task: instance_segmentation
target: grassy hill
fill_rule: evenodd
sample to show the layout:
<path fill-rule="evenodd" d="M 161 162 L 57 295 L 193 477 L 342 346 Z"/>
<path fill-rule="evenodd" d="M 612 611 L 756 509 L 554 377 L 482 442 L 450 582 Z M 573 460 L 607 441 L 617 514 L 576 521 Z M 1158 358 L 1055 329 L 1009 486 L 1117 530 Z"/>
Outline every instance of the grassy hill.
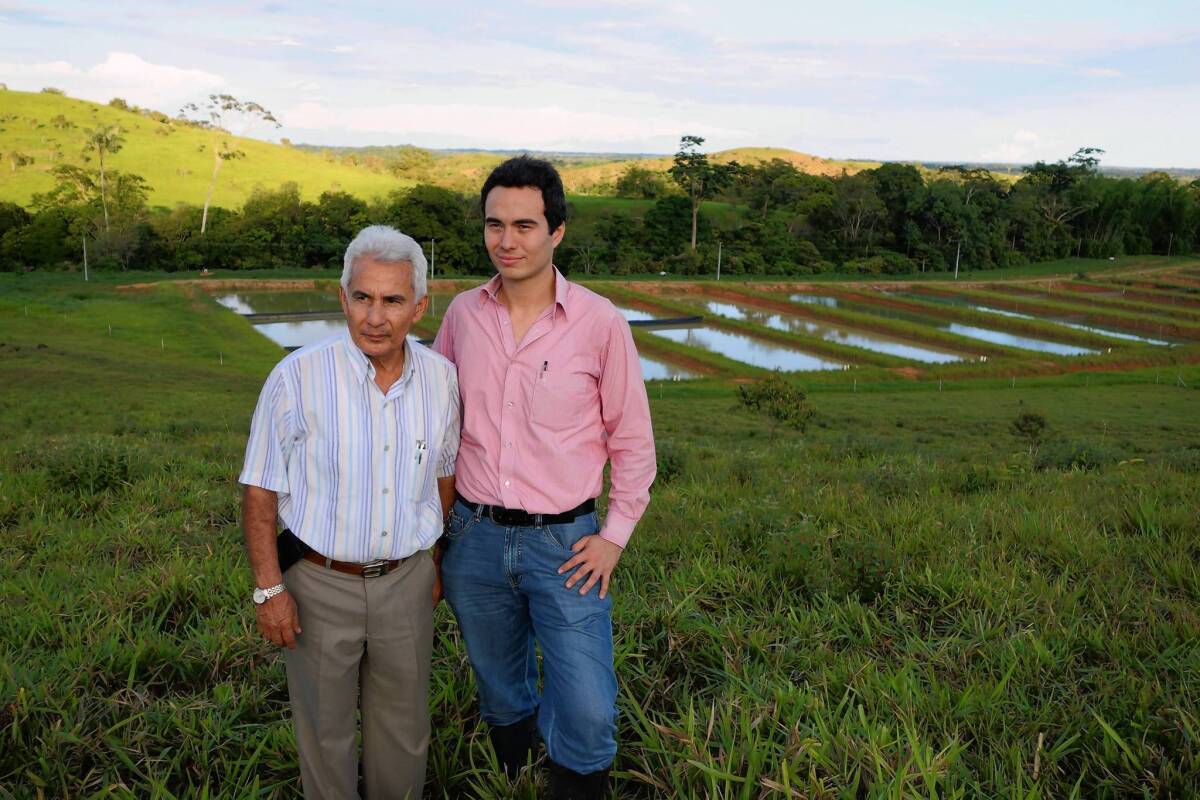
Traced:
<path fill-rule="evenodd" d="M 212 133 L 160 115 L 151 116 L 54 94 L 0 91 L 0 152 L 4 157 L 0 170 L 0 200 L 28 204 L 35 193 L 48 191 L 53 185 L 52 169 L 59 164 L 83 164 L 84 130 L 101 125 L 120 125 L 126 140 L 123 149 L 111 157 L 111 168 L 142 175 L 151 187 L 150 204 L 168 206 L 180 203 L 203 204 L 212 165 Z M 407 184 L 389 174 L 327 160 L 322 155 L 254 139 L 238 137 L 236 145 L 247 157 L 224 163 L 213 199 L 214 205 L 239 208 L 256 186 L 274 187 L 291 180 L 299 184 L 303 197 L 314 199 L 327 190 L 342 190 L 367 199 Z M 16 151 L 33 158 L 33 163 L 14 167 L 8 155 Z"/>

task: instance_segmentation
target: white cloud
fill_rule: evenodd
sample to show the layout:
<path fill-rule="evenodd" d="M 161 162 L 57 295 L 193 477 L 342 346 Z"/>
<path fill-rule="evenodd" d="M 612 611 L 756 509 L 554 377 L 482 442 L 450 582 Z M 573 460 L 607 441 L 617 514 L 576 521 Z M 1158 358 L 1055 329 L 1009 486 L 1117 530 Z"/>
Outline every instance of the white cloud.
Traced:
<path fill-rule="evenodd" d="M 1032 155 L 1039 147 L 1041 139 L 1036 133 L 1023 129 L 1019 129 L 1007 140 L 985 149 L 980 153 L 980 160 L 985 161 L 1018 162 L 1025 162 L 1032 159 Z"/>
<path fill-rule="evenodd" d="M 219 76 L 201 69 L 189 69 L 149 62 L 132 53 L 110 51 L 104 61 L 83 70 L 65 61 L 29 64 L 0 64 L 0 74 L 20 78 L 19 83 L 30 89 L 41 88 L 38 82 L 51 81 L 72 96 L 104 102 L 114 97 L 121 97 L 135 104 L 170 110 L 182 103 L 221 87 L 226 82 Z M 17 88 L 15 79 L 12 88 Z"/>

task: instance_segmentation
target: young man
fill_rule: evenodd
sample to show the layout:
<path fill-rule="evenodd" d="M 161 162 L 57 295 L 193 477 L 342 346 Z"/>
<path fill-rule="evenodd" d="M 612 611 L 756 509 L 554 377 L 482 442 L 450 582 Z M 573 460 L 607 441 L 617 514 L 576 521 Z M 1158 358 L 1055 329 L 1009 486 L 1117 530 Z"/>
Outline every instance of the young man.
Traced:
<path fill-rule="evenodd" d="M 615 752 L 616 682 L 613 666 L 610 583 L 619 558 L 647 504 L 656 464 L 647 397 L 629 325 L 609 301 L 564 278 L 553 265 L 553 252 L 565 233 L 566 202 L 560 177 L 549 163 L 523 156 L 506 161 L 493 171 L 481 190 L 485 244 L 498 273 L 487 285 L 457 296 L 446 311 L 434 348 L 457 365 L 463 408 L 462 439 L 456 467 L 457 497 L 447 525 L 442 571 L 446 595 L 456 615 L 477 680 L 482 715 L 489 724 L 495 749 L 510 777 L 532 757 L 539 732 L 549 758 L 552 798 L 601 797 Z M 602 528 L 593 509 L 608 462 L 612 462 L 608 513 Z M 541 649 L 545 682 L 539 698 L 535 640 Z"/>
<path fill-rule="evenodd" d="M 417 242 L 389 227 L 364 228 L 345 252 L 341 299 L 348 330 L 283 358 L 267 379 L 253 418 L 243 472 L 245 541 L 256 585 L 253 597 L 260 633 L 284 650 L 305 797 L 344 800 L 358 797 L 359 760 L 355 716 L 361 700 L 363 777 L 368 798 L 419 798 L 423 790 L 430 730 L 427 695 L 433 634 L 433 608 L 440 596 L 431 550 L 442 531 L 443 510 L 453 501 L 453 474 L 459 434 L 459 401 L 454 366 L 406 336 L 426 308 L 426 261 Z M 277 553 L 276 518 L 300 540 L 304 556 L 283 574 Z"/>

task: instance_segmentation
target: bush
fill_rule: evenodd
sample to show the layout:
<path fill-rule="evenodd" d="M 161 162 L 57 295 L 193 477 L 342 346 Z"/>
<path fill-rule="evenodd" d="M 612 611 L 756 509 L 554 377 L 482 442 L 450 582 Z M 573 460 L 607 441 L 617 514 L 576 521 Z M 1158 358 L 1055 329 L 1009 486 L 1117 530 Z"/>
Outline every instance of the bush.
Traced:
<path fill-rule="evenodd" d="M 865 603 L 874 602 L 882 595 L 896 567 L 896 555 L 888 543 L 868 534 L 847 531 L 837 535 L 829 535 L 803 523 L 798 529 L 780 532 L 767 539 L 763 561 L 770 565 L 776 576 L 788 584 L 804 598 L 826 596 L 836 599 L 854 597 Z"/>
<path fill-rule="evenodd" d="M 108 437 L 92 437 L 62 444 L 47 451 L 41 458 L 51 481 L 58 489 L 82 497 L 110 492 L 127 487 L 135 479 L 135 468 L 140 461 L 128 445 Z"/>
<path fill-rule="evenodd" d="M 679 447 L 670 440 L 656 441 L 656 456 L 657 464 L 656 483 L 663 484 L 669 483 L 679 476 L 685 471 L 686 460 L 686 451 Z"/>
<path fill-rule="evenodd" d="M 775 423 L 780 423 L 799 431 L 804 431 L 815 412 L 813 408 L 808 402 L 804 390 L 792 384 L 777 373 L 757 383 L 738 386 L 738 401 L 744 408 L 767 415 Z"/>
<path fill-rule="evenodd" d="M 1031 449 L 1037 447 L 1045 437 L 1048 427 L 1045 417 L 1039 413 L 1026 411 L 1019 414 L 1010 424 L 1010 430 L 1014 436 L 1025 439 L 1029 444 Z"/>
<path fill-rule="evenodd" d="M 1038 470 L 1056 469 L 1065 470 L 1093 470 L 1122 460 L 1124 455 L 1113 448 L 1100 444 L 1090 442 L 1061 440 L 1044 447 L 1036 460 L 1035 465 Z"/>

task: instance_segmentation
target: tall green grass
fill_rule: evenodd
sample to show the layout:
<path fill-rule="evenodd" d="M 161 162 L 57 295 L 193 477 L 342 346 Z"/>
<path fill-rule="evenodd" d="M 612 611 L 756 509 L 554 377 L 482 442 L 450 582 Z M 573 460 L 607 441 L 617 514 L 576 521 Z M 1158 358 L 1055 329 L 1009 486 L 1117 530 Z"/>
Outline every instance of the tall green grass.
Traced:
<path fill-rule="evenodd" d="M 1195 413 L 1200 367 L 1181 365 L 1178 383 L 1146 371 L 1100 376 L 963 382 L 940 393 L 925 383 L 884 380 L 850 389 L 841 374 L 804 383 L 818 414 L 802 436 L 738 409 L 732 384 L 713 380 L 656 384 L 650 392 L 661 466 L 651 505 L 616 572 L 614 624 L 621 714 L 613 796 L 641 798 L 1190 797 L 1200 792 L 1197 623 L 1200 610 L 1200 417 Z M 0 289 L 0 640 L 0 795 L 15 797 L 290 797 L 299 789 L 281 658 L 255 631 L 238 523 L 237 470 L 260 381 L 281 353 L 241 320 L 177 289 L 135 294 L 9 277 Z M 440 608 L 431 695 L 434 724 L 428 791 L 432 797 L 537 797 L 540 776 L 510 786 L 499 775 L 473 699 L 473 681 L 453 618 Z M 1023 411 L 1043 414 L 1049 429 L 1039 444 L 1012 434 L 1009 423 Z"/>

